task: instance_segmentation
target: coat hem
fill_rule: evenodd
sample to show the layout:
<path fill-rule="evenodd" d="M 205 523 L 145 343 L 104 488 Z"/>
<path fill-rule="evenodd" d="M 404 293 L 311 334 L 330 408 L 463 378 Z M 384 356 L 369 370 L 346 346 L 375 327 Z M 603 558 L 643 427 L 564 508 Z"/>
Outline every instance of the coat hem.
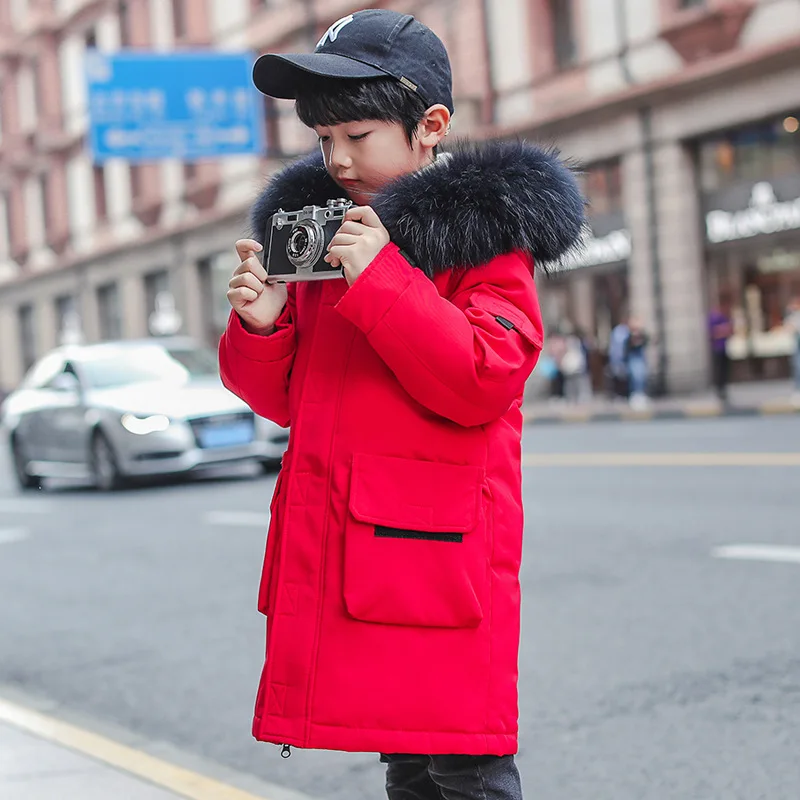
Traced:
<path fill-rule="evenodd" d="M 516 733 L 473 733 L 438 731 L 434 732 L 401 730 L 375 730 L 351 727 L 315 724 L 309 725 L 307 742 L 295 737 L 283 735 L 264 729 L 257 718 L 254 728 L 255 738 L 260 741 L 275 744 L 287 744 L 300 749 L 314 749 L 355 752 L 401 753 L 479 755 L 515 755 L 518 750 L 518 738 Z"/>

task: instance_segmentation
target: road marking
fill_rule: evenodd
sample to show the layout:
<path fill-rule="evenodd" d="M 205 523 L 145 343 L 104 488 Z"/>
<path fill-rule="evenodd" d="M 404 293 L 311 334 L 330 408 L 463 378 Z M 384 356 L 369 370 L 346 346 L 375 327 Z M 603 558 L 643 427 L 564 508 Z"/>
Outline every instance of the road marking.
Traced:
<path fill-rule="evenodd" d="M 83 754 L 136 776 L 191 800 L 266 800 L 263 796 L 255 795 L 154 757 L 148 754 L 65 722 L 0 698 L 0 721 L 54 743 Z"/>
<path fill-rule="evenodd" d="M 800 547 L 769 545 L 751 545 L 744 544 L 718 547 L 712 550 L 712 557 L 725 559 L 763 561 L 800 564 Z"/>
<path fill-rule="evenodd" d="M 10 528 L 8 529 L 0 529 L 0 544 L 6 544 L 13 543 L 25 540 L 29 534 L 25 529 L 19 528 Z"/>
<path fill-rule="evenodd" d="M 599 452 L 597 453 L 564 453 L 546 454 L 528 453 L 523 456 L 523 466 L 529 467 L 590 466 L 622 467 L 641 466 L 700 467 L 793 467 L 800 466 L 800 453 L 617 453 Z"/>
<path fill-rule="evenodd" d="M 52 509 L 52 504 L 37 498 L 26 499 L 4 498 L 0 498 L 0 513 L 17 514 L 44 514 L 49 513 Z"/>
<path fill-rule="evenodd" d="M 265 528 L 269 523 L 270 518 L 269 514 L 255 512 L 235 511 L 210 511 L 205 515 L 204 520 L 206 524 L 213 525 L 237 527 L 254 527 Z"/>

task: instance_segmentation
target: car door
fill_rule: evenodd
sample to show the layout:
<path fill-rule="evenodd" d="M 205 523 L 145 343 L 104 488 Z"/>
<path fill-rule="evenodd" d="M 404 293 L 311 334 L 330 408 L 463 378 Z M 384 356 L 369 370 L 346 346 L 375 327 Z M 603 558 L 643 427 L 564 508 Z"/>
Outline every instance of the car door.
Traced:
<path fill-rule="evenodd" d="M 55 395 L 48 387 L 53 378 L 62 371 L 65 361 L 59 353 L 51 353 L 44 357 L 33 367 L 24 380 L 20 390 L 19 419 L 15 429 L 15 435 L 27 459 L 31 461 L 52 461 L 52 445 L 48 428 L 49 411 Z"/>

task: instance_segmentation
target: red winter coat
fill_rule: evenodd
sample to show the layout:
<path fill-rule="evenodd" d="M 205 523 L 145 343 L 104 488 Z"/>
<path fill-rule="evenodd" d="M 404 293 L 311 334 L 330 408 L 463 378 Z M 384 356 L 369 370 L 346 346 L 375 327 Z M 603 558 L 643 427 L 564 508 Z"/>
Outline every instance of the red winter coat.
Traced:
<path fill-rule="evenodd" d="M 222 381 L 258 413 L 292 429 L 275 490 L 258 606 L 267 617 L 266 659 L 256 703 L 253 733 L 259 740 L 308 748 L 411 753 L 508 754 L 517 752 L 517 666 L 520 614 L 519 572 L 523 529 L 520 453 L 522 390 L 542 347 L 542 325 L 532 273 L 533 259 L 554 260 L 575 244 L 582 221 L 582 202 L 570 174 L 554 156 L 522 144 L 495 144 L 460 149 L 442 164 L 395 182 L 373 203 L 393 239 L 349 290 L 344 279 L 289 286 L 289 300 L 273 334 L 263 337 L 247 333 L 234 313 L 219 346 Z M 341 195 L 315 157 L 291 166 L 274 180 L 253 211 L 258 233 L 278 206 L 290 210 Z"/>

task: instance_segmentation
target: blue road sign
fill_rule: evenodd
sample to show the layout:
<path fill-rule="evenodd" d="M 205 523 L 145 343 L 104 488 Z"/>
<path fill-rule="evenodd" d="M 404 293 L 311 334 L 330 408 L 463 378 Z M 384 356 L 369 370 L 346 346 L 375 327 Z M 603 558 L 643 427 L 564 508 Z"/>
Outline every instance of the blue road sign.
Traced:
<path fill-rule="evenodd" d="M 160 53 L 128 51 L 107 54 L 94 50 L 87 54 L 86 71 L 87 75 L 91 146 L 95 162 L 117 157 L 136 162 L 170 158 L 191 160 L 241 154 L 255 154 L 263 152 L 263 104 L 251 80 L 252 62 L 250 55 L 204 52 Z"/>

